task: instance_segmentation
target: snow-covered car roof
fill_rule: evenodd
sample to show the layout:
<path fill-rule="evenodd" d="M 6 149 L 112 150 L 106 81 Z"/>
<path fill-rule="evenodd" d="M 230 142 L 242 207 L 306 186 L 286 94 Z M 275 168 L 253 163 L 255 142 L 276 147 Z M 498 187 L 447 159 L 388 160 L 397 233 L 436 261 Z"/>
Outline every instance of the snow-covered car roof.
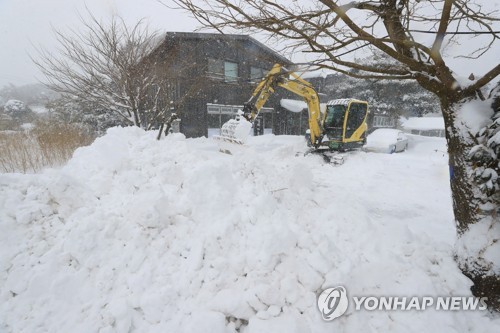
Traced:
<path fill-rule="evenodd" d="M 392 144 L 396 142 L 397 140 L 398 135 L 401 131 L 397 129 L 387 128 L 379 128 L 381 129 L 377 129 L 369 135 L 368 134 L 367 141 L 367 146 L 384 146 Z"/>

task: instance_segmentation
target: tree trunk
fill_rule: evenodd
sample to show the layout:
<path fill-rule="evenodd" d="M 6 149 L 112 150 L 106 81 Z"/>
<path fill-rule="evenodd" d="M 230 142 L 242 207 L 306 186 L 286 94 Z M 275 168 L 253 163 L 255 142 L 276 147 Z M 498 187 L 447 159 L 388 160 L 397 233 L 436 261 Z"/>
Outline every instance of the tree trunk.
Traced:
<path fill-rule="evenodd" d="M 474 137 L 475 133 L 470 133 L 463 125 L 456 121 L 457 113 L 463 103 L 469 101 L 472 97 L 452 98 L 448 95 L 441 98 L 441 106 L 445 124 L 446 136 L 448 147 L 450 179 L 454 214 L 458 237 L 456 259 L 463 273 L 472 280 L 474 284 L 470 289 L 476 297 L 488 297 L 488 303 L 490 308 L 500 312 L 500 276 L 491 270 L 491 265 L 500 263 L 490 263 L 482 256 L 495 241 L 489 242 L 486 235 L 482 235 L 480 250 L 471 252 L 470 246 L 471 241 L 475 241 L 473 232 L 469 235 L 472 226 L 481 223 L 490 226 L 488 230 L 495 232 L 494 224 L 499 222 L 494 214 L 499 207 L 498 202 L 492 202 L 487 196 L 483 194 L 473 176 L 474 166 L 469 157 L 470 149 L 475 146 Z M 485 201 L 497 206 L 489 211 L 484 211 L 482 208 Z M 492 235 L 493 240 L 499 235 Z M 459 249 L 461 245 L 465 250 Z"/>
<path fill-rule="evenodd" d="M 458 129 L 455 123 L 456 112 L 460 105 L 459 101 L 451 101 L 446 97 L 441 101 L 441 105 L 445 126 L 446 137 L 448 146 L 449 164 L 450 182 L 452 194 L 454 215 L 458 234 L 460 235 L 467 230 L 469 224 L 477 222 L 477 218 L 474 213 L 475 209 L 473 199 L 473 193 L 471 185 L 468 181 L 467 166 L 467 157 L 471 147 L 470 139 L 464 138 L 460 129 Z"/>

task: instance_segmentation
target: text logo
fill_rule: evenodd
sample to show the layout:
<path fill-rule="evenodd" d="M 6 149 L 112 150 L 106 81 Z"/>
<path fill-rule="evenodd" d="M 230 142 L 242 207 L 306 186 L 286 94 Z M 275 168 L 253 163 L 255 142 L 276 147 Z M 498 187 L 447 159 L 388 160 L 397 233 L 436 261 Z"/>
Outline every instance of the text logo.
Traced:
<path fill-rule="evenodd" d="M 330 321 L 343 315 L 346 311 L 348 307 L 348 302 L 347 293 L 345 288 L 341 286 L 326 289 L 319 295 L 317 303 L 323 319 L 326 321 Z"/>

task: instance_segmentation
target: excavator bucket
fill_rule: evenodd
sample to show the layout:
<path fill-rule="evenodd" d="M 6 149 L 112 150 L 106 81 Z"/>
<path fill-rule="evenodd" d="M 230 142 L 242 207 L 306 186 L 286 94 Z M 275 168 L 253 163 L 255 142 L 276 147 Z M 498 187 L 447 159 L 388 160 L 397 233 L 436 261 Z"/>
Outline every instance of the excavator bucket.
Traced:
<path fill-rule="evenodd" d="M 247 139 L 250 134 L 252 126 L 252 123 L 243 117 L 238 115 L 237 119 L 230 119 L 229 121 L 222 125 L 221 134 L 217 136 L 213 136 L 213 140 L 214 139 L 218 141 L 220 151 L 226 153 L 231 154 L 231 151 L 235 149 L 233 145 L 242 145 L 246 143 Z"/>

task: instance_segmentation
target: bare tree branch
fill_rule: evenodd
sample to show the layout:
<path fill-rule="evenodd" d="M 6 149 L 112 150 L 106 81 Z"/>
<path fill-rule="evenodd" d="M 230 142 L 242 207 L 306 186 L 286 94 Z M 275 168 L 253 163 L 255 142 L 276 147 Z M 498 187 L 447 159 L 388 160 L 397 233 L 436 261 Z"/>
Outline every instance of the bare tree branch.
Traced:
<path fill-rule="evenodd" d="M 158 45 L 159 39 L 157 32 L 151 32 L 142 19 L 132 26 L 127 25 L 121 17 L 112 17 L 108 23 L 101 22 L 91 12 L 87 10 L 87 18 L 81 18 L 83 28 L 65 33 L 55 30 L 55 34 L 58 44 L 57 52 L 53 53 L 43 48 L 37 48 L 39 54 L 31 57 L 45 77 L 45 84 L 54 91 L 76 97 L 82 101 L 92 103 L 117 114 L 127 123 L 148 128 L 143 122 L 149 117 L 144 114 L 150 111 L 141 108 L 141 101 L 147 93 L 148 86 L 156 82 L 157 78 L 154 72 L 149 71 L 141 64 L 154 49 Z"/>
<path fill-rule="evenodd" d="M 415 2 L 399 0 L 365 1 L 344 2 L 329 0 L 320 0 L 308 2 L 292 2 L 261 0 L 169 0 L 175 7 L 187 10 L 204 26 L 223 32 L 229 29 L 242 30 L 246 32 L 265 31 L 272 37 L 280 39 L 288 43 L 285 49 L 292 52 L 304 51 L 318 55 L 318 59 L 310 62 L 321 67 L 350 73 L 352 69 L 357 70 L 356 76 L 370 78 L 374 77 L 393 79 L 415 79 L 425 88 L 435 93 L 452 92 L 460 87 L 452 71 L 447 66 L 440 53 L 451 43 L 456 43 L 460 30 L 487 31 L 492 35 L 492 41 L 483 47 L 458 56 L 479 57 L 490 48 L 498 37 L 491 27 L 492 22 L 498 21 L 495 11 L 486 12 L 472 1 L 458 0 L 431 0 L 423 2 Z M 384 69 L 363 65 L 347 59 L 349 52 L 345 52 L 347 47 L 354 51 L 366 45 L 371 45 L 387 54 L 398 63 Z M 426 23 L 437 32 L 434 41 L 430 46 L 419 42 L 411 33 L 414 22 Z M 425 7 L 430 5 L 434 8 L 434 12 Z M 352 10 L 357 10 L 356 15 L 351 15 Z M 381 37 L 381 32 L 387 33 Z"/>

